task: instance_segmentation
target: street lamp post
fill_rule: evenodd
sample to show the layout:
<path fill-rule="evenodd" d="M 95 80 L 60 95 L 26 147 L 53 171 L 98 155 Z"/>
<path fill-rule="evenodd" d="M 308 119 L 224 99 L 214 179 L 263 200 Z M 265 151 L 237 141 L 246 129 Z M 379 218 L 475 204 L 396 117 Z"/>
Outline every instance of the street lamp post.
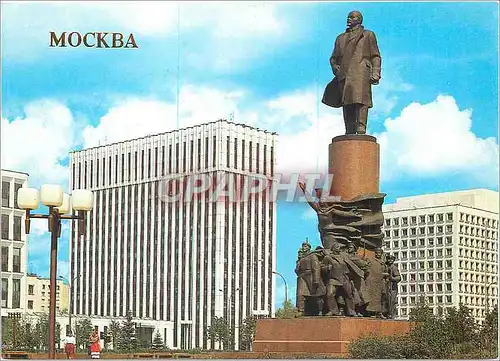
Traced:
<path fill-rule="evenodd" d="M 288 303 L 288 295 L 287 284 L 285 279 L 283 275 L 280 273 L 276 271 L 272 271 L 272 273 L 277 275 L 281 277 L 283 281 L 285 289 L 285 305 L 286 303 L 287 301 Z"/>
<path fill-rule="evenodd" d="M 73 190 L 72 197 L 67 194 L 63 193 L 62 187 L 58 185 L 42 185 L 40 195 L 37 189 L 29 188 L 19 188 L 17 196 L 18 204 L 20 208 L 26 210 L 25 230 L 28 235 L 30 231 L 30 219 L 47 219 L 49 232 L 51 232 L 50 280 L 49 313 L 49 359 L 55 359 L 56 305 L 57 260 L 57 253 L 58 239 L 61 233 L 61 220 L 79 220 L 78 232 L 80 236 L 83 235 L 85 220 L 85 212 L 92 210 L 93 202 L 93 195 L 91 191 L 85 190 Z M 40 198 L 43 204 L 48 206 L 49 210 L 48 214 L 31 214 L 30 211 L 38 209 Z M 76 215 L 69 215 L 71 208 L 71 203 L 73 209 L 79 213 Z"/>
<path fill-rule="evenodd" d="M 73 309 L 72 294 L 72 286 L 77 279 L 81 277 L 81 275 L 77 275 L 70 281 L 66 278 L 62 276 L 59 277 L 64 279 L 68 282 L 69 288 L 69 301 L 68 320 L 68 324 L 70 332 L 73 333 L 72 328 L 72 313 Z"/>

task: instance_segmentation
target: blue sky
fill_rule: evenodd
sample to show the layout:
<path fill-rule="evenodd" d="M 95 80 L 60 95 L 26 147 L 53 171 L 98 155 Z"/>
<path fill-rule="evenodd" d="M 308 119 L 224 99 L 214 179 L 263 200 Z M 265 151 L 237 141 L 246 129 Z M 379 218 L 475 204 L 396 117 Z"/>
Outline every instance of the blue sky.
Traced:
<path fill-rule="evenodd" d="M 498 6 L 494 3 L 222 3 L 2 3 L 2 167 L 30 172 L 30 185 L 37 186 L 48 181 L 67 185 L 67 155 L 70 150 L 139 136 L 226 117 L 233 112 L 235 121 L 254 125 L 279 133 L 278 168 L 283 173 L 321 171 L 326 168 L 328 143 L 332 137 L 343 132 L 341 113 L 320 104 L 323 88 L 332 78 L 328 59 L 336 36 L 344 31 L 347 12 L 356 9 L 364 14 L 364 26 L 376 33 L 382 57 L 382 81 L 374 90 L 374 106 L 369 115 L 368 131 L 379 139 L 382 161 L 381 190 L 388 194 L 386 204 L 402 196 L 476 188 L 498 189 Z M 292 296 L 295 284 L 294 263 L 297 249 L 305 237 L 318 244 L 317 227 L 307 204 L 280 203 L 278 209 L 277 240 L 277 270 L 285 275 Z M 49 31 L 111 31 L 134 34 L 139 50 L 67 48 L 49 48 Z M 48 275 L 49 237 L 41 223 L 29 237 L 29 270 Z M 66 230 L 60 241 L 60 274 L 67 274 L 68 244 Z M 283 300 L 281 281 L 278 277 L 277 305 Z"/>

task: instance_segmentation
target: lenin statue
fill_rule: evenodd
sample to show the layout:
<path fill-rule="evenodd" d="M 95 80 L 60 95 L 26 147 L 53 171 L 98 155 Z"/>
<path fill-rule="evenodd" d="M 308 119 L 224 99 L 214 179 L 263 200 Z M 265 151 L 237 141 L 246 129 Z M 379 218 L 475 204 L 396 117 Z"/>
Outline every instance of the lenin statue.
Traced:
<path fill-rule="evenodd" d="M 335 77 L 326 87 L 322 101 L 326 105 L 337 108 L 342 107 L 346 130 L 346 134 L 366 134 L 368 109 L 372 107 L 372 97 L 371 86 L 378 84 L 381 77 L 381 58 L 375 35 L 372 31 L 364 29 L 362 25 L 363 17 L 359 11 L 353 11 L 348 14 L 346 31 L 336 38 L 333 52 L 330 58 L 331 67 Z"/>

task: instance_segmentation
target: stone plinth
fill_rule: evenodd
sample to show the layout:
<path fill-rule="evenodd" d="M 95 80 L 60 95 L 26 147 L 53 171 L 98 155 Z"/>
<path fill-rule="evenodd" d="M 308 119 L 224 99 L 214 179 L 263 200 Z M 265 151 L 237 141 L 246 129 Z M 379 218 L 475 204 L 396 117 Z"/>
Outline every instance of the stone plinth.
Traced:
<path fill-rule="evenodd" d="M 330 196 L 340 196 L 342 201 L 347 201 L 352 199 L 357 196 L 366 194 L 379 192 L 379 179 L 380 149 L 375 137 L 367 135 L 344 135 L 333 138 L 329 148 L 329 174 L 333 175 L 332 183 L 330 191 Z"/>
<path fill-rule="evenodd" d="M 257 320 L 255 339 L 253 345 L 253 351 L 258 352 L 327 353 L 342 356 L 348 355 L 348 344 L 364 335 L 374 334 L 387 336 L 407 333 L 410 329 L 410 321 L 386 320 L 372 318 L 350 317 L 319 317 L 306 317 L 291 319 L 261 319 Z"/>

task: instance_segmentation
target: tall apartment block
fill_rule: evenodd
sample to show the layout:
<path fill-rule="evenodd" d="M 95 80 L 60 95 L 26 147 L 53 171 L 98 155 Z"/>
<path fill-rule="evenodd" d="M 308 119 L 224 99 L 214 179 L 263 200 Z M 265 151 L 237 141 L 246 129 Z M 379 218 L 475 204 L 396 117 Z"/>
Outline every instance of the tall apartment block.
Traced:
<path fill-rule="evenodd" d="M 94 208 L 87 219 L 84 238 L 77 237 L 77 224 L 72 228 L 70 245 L 71 279 L 77 279 L 72 286 L 74 313 L 111 318 L 125 315 L 130 310 L 144 328 L 148 319 L 164 321 L 162 333 L 168 346 L 175 348 L 210 348 L 214 346 L 205 338 L 205 331 L 214 317 L 224 317 L 235 331 L 235 343 L 238 348 L 239 326 L 244 318 L 252 314 L 271 315 L 274 311 L 273 298 L 275 287 L 272 271 L 275 263 L 276 206 L 264 197 L 256 197 L 246 202 L 211 202 L 209 192 L 187 202 L 165 202 L 165 180 L 174 177 L 186 177 L 205 174 L 214 179 L 219 176 L 231 176 L 237 184 L 252 175 L 272 179 L 275 163 L 276 134 L 223 120 L 215 122 L 103 146 L 72 152 L 70 156 L 70 189 L 84 188 L 94 191 Z"/>
<path fill-rule="evenodd" d="M 482 323 L 486 311 L 498 303 L 498 238 L 499 196 L 498 192 L 482 189 L 471 190 L 398 198 L 395 203 L 384 206 L 385 251 L 395 255 L 402 275 L 402 280 L 399 285 L 398 306 L 398 315 L 402 318 L 407 318 L 411 309 L 419 302 L 425 301 L 437 312 L 439 306 L 445 308 L 456 307 L 461 303 L 472 309 L 472 315 Z"/>
<path fill-rule="evenodd" d="M 1 245 L 2 249 L 1 260 L 2 293 L 1 302 L 1 311 L 2 319 L 12 312 L 24 312 L 26 305 L 26 284 L 27 280 L 26 276 L 27 266 L 27 238 L 24 227 L 25 215 L 25 211 L 20 209 L 17 204 L 17 192 L 20 187 L 27 186 L 28 174 L 20 172 L 1 169 L 1 192 L 2 196 L 1 213 Z"/>

